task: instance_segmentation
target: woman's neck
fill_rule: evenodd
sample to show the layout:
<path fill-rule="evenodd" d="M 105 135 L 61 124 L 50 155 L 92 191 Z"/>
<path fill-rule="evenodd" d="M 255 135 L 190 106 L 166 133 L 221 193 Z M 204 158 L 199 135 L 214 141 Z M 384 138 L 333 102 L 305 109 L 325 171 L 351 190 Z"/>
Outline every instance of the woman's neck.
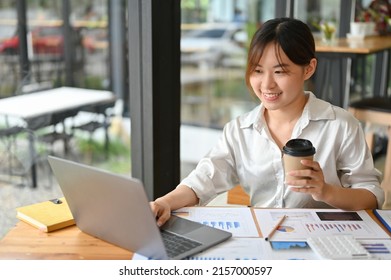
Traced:
<path fill-rule="evenodd" d="M 270 123 L 283 124 L 287 124 L 296 123 L 296 122 L 300 117 L 307 102 L 309 96 L 303 95 L 302 98 L 297 99 L 295 102 L 290 104 L 289 107 L 285 107 L 280 109 L 275 110 L 271 110 L 265 109 L 265 118 L 268 124 Z"/>
<path fill-rule="evenodd" d="M 271 110 L 265 109 L 264 117 L 271 135 L 274 140 L 281 149 L 285 144 L 291 137 L 294 128 L 298 120 L 301 116 L 306 103 L 309 98 L 303 94 L 303 98 L 298 99 L 294 104 L 291 104 L 289 108 L 285 108 L 276 110 Z"/>

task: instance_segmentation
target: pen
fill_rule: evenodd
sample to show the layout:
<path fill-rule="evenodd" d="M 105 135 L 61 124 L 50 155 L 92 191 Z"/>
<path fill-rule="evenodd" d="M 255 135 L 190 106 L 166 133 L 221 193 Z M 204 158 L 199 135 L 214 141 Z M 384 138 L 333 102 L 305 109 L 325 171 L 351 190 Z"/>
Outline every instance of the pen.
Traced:
<path fill-rule="evenodd" d="M 278 228 L 283 222 L 287 216 L 285 215 L 281 217 L 281 218 L 271 231 L 265 238 L 265 241 L 269 241 L 270 239 Z"/>

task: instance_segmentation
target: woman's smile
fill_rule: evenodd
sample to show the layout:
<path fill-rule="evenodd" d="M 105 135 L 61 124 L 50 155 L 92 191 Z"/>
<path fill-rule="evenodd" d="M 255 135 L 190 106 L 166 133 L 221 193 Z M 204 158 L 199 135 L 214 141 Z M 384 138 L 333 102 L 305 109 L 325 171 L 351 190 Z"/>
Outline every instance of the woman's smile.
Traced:
<path fill-rule="evenodd" d="M 262 92 L 263 98 L 264 96 L 265 101 L 270 101 L 268 102 L 276 101 L 282 93 L 283 92 L 274 93 L 270 93 Z"/>

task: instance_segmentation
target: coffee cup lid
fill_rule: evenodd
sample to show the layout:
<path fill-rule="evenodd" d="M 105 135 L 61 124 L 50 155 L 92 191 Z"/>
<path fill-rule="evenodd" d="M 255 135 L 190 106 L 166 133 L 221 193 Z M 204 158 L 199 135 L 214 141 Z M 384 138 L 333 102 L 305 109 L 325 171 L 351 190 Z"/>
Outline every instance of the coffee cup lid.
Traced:
<path fill-rule="evenodd" d="M 314 155 L 316 151 L 312 144 L 309 140 L 305 139 L 292 139 L 287 142 L 283 148 L 283 153 L 288 155 L 295 156 L 309 156 Z"/>

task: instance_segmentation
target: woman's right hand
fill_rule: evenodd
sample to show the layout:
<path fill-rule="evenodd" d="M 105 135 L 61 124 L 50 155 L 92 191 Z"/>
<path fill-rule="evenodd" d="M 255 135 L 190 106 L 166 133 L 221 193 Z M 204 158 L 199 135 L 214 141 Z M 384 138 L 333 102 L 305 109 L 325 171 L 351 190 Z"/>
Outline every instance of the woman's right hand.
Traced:
<path fill-rule="evenodd" d="M 159 227 L 163 225 L 170 217 L 171 213 L 171 209 L 170 205 L 166 202 L 165 203 L 164 199 L 159 198 L 155 200 L 150 202 L 150 206 L 154 215 L 156 219 L 157 224 Z"/>
<path fill-rule="evenodd" d="M 150 206 L 155 217 L 159 227 L 163 225 L 164 223 L 168 221 L 171 215 L 171 211 L 176 210 L 183 207 L 189 206 L 193 206 L 198 203 L 198 199 L 195 193 L 192 189 L 187 186 L 183 185 L 179 185 L 179 186 L 169 193 L 150 202 Z"/>

